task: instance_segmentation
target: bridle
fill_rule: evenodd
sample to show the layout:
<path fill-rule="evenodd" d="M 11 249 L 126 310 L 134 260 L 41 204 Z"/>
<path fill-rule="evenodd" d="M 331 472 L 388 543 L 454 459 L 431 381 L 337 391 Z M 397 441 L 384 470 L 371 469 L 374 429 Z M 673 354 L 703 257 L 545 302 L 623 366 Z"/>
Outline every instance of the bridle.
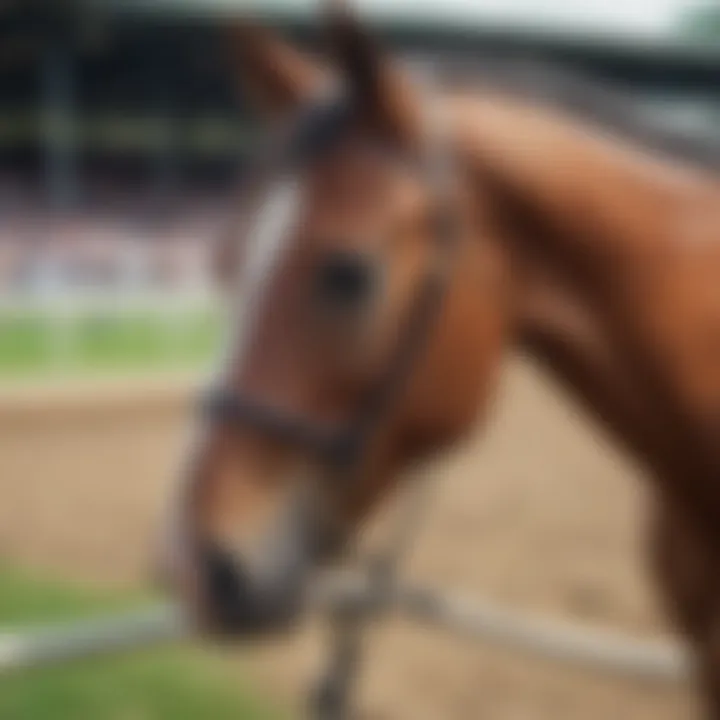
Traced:
<path fill-rule="evenodd" d="M 408 383 L 437 324 L 450 286 L 460 234 L 456 208 L 451 200 L 452 154 L 435 116 L 431 114 L 423 150 L 410 160 L 426 179 L 434 203 L 431 258 L 417 287 L 395 349 L 381 377 L 363 399 L 347 423 L 329 426 L 274 406 L 262 400 L 221 387 L 212 388 L 203 399 L 204 417 L 211 423 L 252 430 L 311 452 L 326 465 L 335 492 L 351 492 L 360 478 L 372 445 Z M 334 645 L 330 671 L 319 686 L 315 702 L 317 716 L 323 718 L 344 718 L 348 713 L 352 683 L 361 657 L 362 633 L 367 620 L 382 611 L 391 598 L 397 570 L 411 544 L 427 501 L 426 482 L 414 490 L 387 548 L 372 559 L 368 568 L 369 594 L 364 603 L 340 603 L 332 615 Z M 352 103 L 346 97 L 337 96 L 311 104 L 303 111 L 281 143 L 275 138 L 259 158 L 260 173 L 301 167 L 317 158 L 336 143 L 357 116 Z M 329 533 L 320 546 L 328 542 L 331 555 L 338 550 L 346 556 L 350 554 L 346 527 L 326 528 L 320 535 Z"/>
<path fill-rule="evenodd" d="M 399 396 L 409 379 L 434 328 L 450 284 L 454 257 L 459 235 L 449 187 L 450 153 L 434 123 L 425 147 L 411 162 L 419 166 L 431 189 L 434 204 L 431 260 L 418 286 L 396 348 L 382 377 L 365 397 L 349 422 L 343 425 L 327 426 L 291 413 L 254 398 L 219 387 L 210 390 L 203 399 L 205 417 L 212 423 L 249 428 L 287 443 L 308 450 L 329 466 L 334 475 L 352 475 L 352 470 L 361 466 L 378 431 L 397 403 Z M 356 116 L 352 102 L 342 95 L 312 103 L 304 110 L 283 139 L 274 141 L 259 158 L 260 172 L 301 167 L 316 159 L 336 143 Z"/>
<path fill-rule="evenodd" d="M 352 492 L 360 478 L 372 445 L 408 383 L 436 326 L 450 286 L 460 234 L 456 209 L 451 199 L 452 154 L 436 121 L 427 123 L 428 131 L 424 148 L 418 157 L 410 158 L 427 181 L 434 204 L 431 257 L 416 290 L 394 351 L 385 370 L 346 424 L 329 426 L 289 412 L 261 400 L 220 387 L 212 388 L 203 401 L 205 416 L 210 423 L 250 429 L 311 452 L 326 464 L 334 492 Z M 333 614 L 334 642 L 331 670 L 320 686 L 315 700 L 317 717 L 340 718 L 347 716 L 352 683 L 361 657 L 362 633 L 368 619 L 381 611 L 390 600 L 397 570 L 411 544 L 427 500 L 424 483 L 413 492 L 389 545 L 371 561 L 368 570 L 370 595 L 361 605 L 341 603 Z M 274 142 L 260 159 L 261 170 L 301 167 L 321 155 L 339 139 L 356 116 L 352 103 L 345 98 L 337 97 L 311 104 L 300 116 L 283 143 Z M 318 530 L 318 546 L 349 555 L 347 528 L 341 526 Z"/>

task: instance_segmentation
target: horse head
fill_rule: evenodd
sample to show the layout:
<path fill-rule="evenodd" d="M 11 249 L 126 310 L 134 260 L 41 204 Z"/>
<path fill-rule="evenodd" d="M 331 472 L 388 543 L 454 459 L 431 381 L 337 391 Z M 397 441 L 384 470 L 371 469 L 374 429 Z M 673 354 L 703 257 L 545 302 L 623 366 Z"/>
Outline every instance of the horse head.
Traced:
<path fill-rule="evenodd" d="M 167 565 L 171 579 L 206 628 L 224 633 L 245 634 L 282 629 L 299 616 L 305 589 L 313 571 L 333 558 L 378 504 L 391 493 L 406 467 L 460 439 L 488 406 L 494 390 L 507 329 L 507 293 L 498 292 L 504 272 L 492 239 L 497 231 L 491 214 L 470 179 L 448 122 L 445 130 L 442 97 L 427 98 L 403 69 L 382 52 L 347 11 L 335 3 L 327 9 L 331 56 L 325 65 L 261 29 L 244 24 L 233 32 L 233 46 L 245 92 L 273 128 L 272 140 L 242 197 L 242 219 L 223 245 L 218 275 L 229 307 L 230 338 L 206 414 L 201 418 L 188 469 L 174 503 Z"/>

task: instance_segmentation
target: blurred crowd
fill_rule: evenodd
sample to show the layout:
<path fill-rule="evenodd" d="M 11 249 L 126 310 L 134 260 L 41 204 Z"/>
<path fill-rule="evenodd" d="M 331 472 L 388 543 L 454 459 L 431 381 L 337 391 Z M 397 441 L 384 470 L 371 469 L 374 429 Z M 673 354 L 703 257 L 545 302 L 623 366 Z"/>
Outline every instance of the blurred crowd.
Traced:
<path fill-rule="evenodd" d="M 55 213 L 38 213 L 36 205 L 19 202 L 8 208 L 8 194 L 2 193 L 7 211 L 0 214 L 0 294 L 6 296 L 31 296 L 73 292 L 136 292 L 151 291 L 192 292 L 206 288 L 209 281 L 210 246 L 223 221 L 224 213 L 219 208 L 211 209 L 189 198 L 161 215 L 101 210 Z"/>

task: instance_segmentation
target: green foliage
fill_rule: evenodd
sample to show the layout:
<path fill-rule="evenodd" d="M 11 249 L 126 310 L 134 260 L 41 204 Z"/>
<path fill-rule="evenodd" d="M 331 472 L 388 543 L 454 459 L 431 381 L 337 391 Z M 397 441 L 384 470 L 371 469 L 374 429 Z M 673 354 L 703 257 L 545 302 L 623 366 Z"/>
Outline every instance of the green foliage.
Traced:
<path fill-rule="evenodd" d="M 5 720 L 190 720 L 272 720 L 280 717 L 240 684 L 225 664 L 196 650 L 176 648 L 114 658 L 97 659 L 0 678 L 0 719 Z M 83 618 L 127 608 L 140 601 L 136 598 L 116 598 L 106 593 L 89 594 L 52 583 L 40 582 L 0 564 L 0 626 L 4 628 L 50 621 Z"/>

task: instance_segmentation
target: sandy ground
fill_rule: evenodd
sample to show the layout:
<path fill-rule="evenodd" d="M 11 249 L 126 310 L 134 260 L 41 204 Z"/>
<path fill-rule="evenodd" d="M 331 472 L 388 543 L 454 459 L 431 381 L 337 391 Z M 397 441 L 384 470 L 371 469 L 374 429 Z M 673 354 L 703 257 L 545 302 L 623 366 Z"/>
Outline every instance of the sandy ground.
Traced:
<path fill-rule="evenodd" d="M 506 386 L 491 433 L 430 469 L 439 477 L 432 508 L 407 574 L 431 583 L 483 594 L 512 607 L 607 626 L 641 636 L 655 636 L 667 633 L 641 559 L 646 513 L 643 483 L 630 465 L 594 436 L 555 390 L 520 363 L 508 371 Z M 60 394 L 49 410 L 38 410 L 40 393 L 31 401 L 0 399 L 0 555 L 62 574 L 103 583 L 134 583 L 145 579 L 163 498 L 176 465 L 185 423 L 185 404 L 171 392 L 157 394 L 151 408 L 139 414 L 126 390 L 115 390 L 119 408 L 109 412 L 94 406 L 93 393 L 70 412 Z M 694 716 L 688 691 L 595 676 L 576 669 L 548 665 L 397 621 L 376 629 L 361 686 L 361 701 L 367 717 L 406 720 L 473 719 L 536 720 L 679 720 Z M 322 658 L 321 633 L 311 627 L 283 646 L 244 652 L 240 662 L 253 668 L 260 684 L 295 707 Z"/>

